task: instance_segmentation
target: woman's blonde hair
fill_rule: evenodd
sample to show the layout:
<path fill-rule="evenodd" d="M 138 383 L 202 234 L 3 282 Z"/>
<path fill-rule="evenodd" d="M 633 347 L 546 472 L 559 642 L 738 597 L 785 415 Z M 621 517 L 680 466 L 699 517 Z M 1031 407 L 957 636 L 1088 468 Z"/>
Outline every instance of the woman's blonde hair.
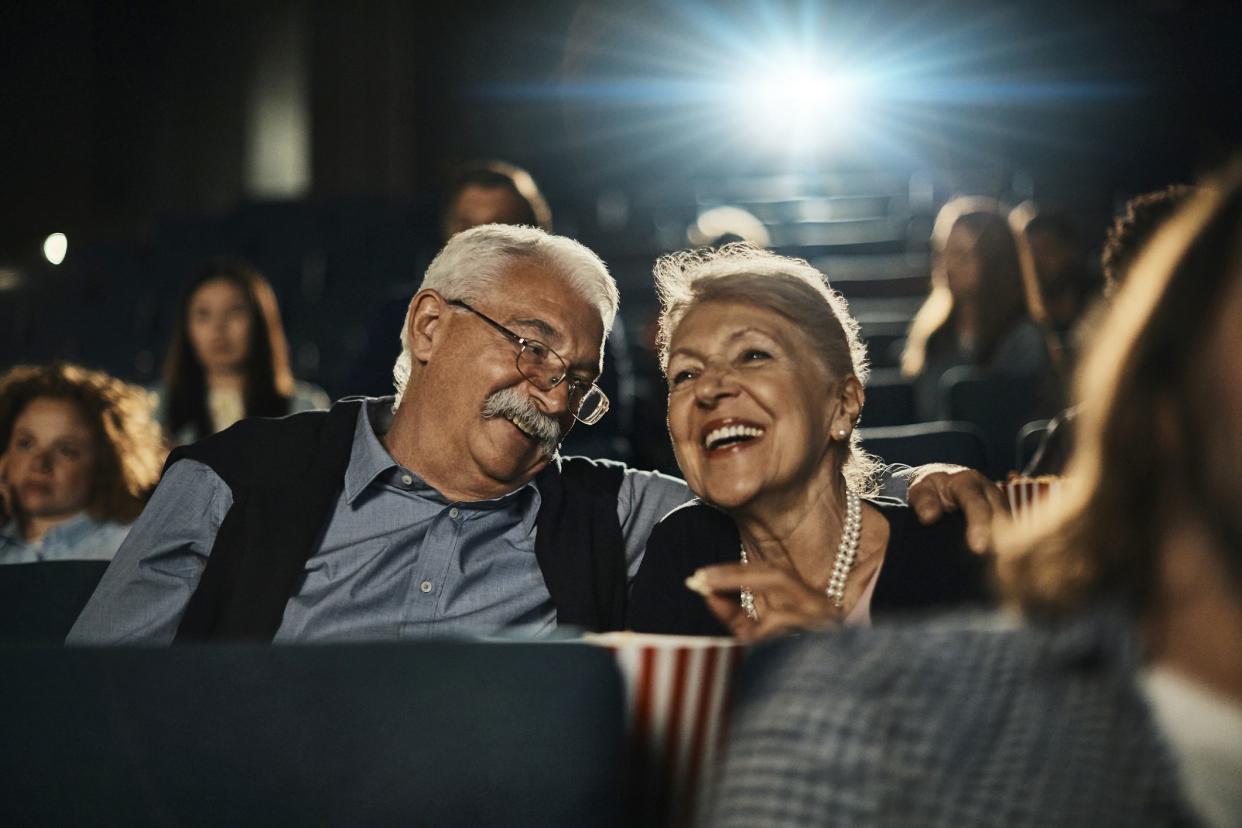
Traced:
<path fill-rule="evenodd" d="M 1136 261 L 1076 379 L 1076 399 L 1082 403 L 1077 446 L 1067 471 L 1071 492 L 1052 517 L 1033 529 L 1010 528 L 998 537 L 998 573 L 1005 593 L 1030 615 L 1061 615 L 1101 599 L 1118 598 L 1140 614 L 1152 609 L 1160 540 L 1168 517 L 1169 492 L 1196 499 L 1209 449 L 1201 445 L 1201 409 L 1212 404 L 1199 367 L 1223 321 L 1220 317 L 1224 297 L 1242 273 L 1242 163 L 1237 163 L 1213 185 L 1205 187 L 1165 224 Z M 1242 561 L 1227 561 L 1238 584 L 1242 585 Z"/>
<path fill-rule="evenodd" d="M 32 401 L 42 398 L 65 400 L 75 404 L 96 436 L 97 460 L 87 512 L 97 519 L 128 523 L 136 519 L 158 481 L 167 451 L 159 424 L 154 420 L 151 400 L 143 389 L 101 372 L 66 363 L 55 363 L 47 366 L 19 365 L 0 376 L 0 451 L 7 450 L 15 422 Z"/>
<path fill-rule="evenodd" d="M 667 373 L 670 340 L 679 324 L 692 307 L 707 301 L 740 301 L 771 310 L 790 320 L 805 334 L 825 368 L 835 377 L 855 376 L 864 387 L 870 371 L 865 347 L 860 336 L 858 323 L 850 314 L 846 300 L 829 286 L 823 274 L 803 260 L 782 256 L 741 241 L 715 249 L 688 250 L 660 257 L 654 268 L 655 285 L 661 304 L 657 342 L 661 367 Z M 852 430 L 848 448 L 842 443 L 842 473 L 850 489 L 865 496 L 876 493 L 879 461 L 863 451 L 858 429 Z"/>

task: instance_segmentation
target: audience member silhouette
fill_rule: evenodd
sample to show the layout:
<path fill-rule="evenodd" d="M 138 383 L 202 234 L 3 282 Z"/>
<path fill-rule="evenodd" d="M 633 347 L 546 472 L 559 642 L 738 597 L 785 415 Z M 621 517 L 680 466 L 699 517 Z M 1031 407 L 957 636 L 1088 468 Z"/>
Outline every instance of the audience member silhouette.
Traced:
<path fill-rule="evenodd" d="M 111 559 L 158 480 L 166 449 L 146 391 L 102 373 L 59 362 L 49 366 L 16 366 L 0 377 L 0 564 L 29 563 L 48 560 Z"/>
<path fill-rule="evenodd" d="M 937 215 L 932 238 L 935 253 L 931 292 L 913 319 L 901 361 L 902 374 L 915 383 L 916 399 L 920 415 L 929 421 L 940 417 L 939 384 L 944 371 L 960 365 L 976 366 L 984 376 L 1032 377 L 1042 384 L 1052 364 L 1046 334 L 1035 320 L 1043 317 L 1037 286 L 1027 283 L 1012 231 L 993 200 L 979 197 L 960 197 L 947 203 Z"/>
<path fill-rule="evenodd" d="M 483 161 L 466 164 L 459 170 L 449 194 L 442 218 L 442 235 L 445 240 L 461 231 L 485 224 L 505 224 L 535 226 L 547 232 L 552 232 L 552 212 L 531 175 L 524 169 L 502 161 Z"/>
<path fill-rule="evenodd" d="M 1072 218 L 1064 210 L 1042 209 L 1032 202 L 1024 202 L 1010 212 L 1009 221 L 1018 241 L 1024 267 L 1028 267 L 1034 272 L 1027 276 L 1027 283 L 1037 285 L 1044 317 L 1040 321 L 1054 333 L 1063 348 L 1067 346 L 1071 333 L 1099 291 L 1098 279 L 1091 274 L 1086 265 L 1086 255 L 1081 236 Z"/>
<path fill-rule="evenodd" d="M 1126 273 L 1140 251 L 1160 226 L 1194 191 L 1187 185 L 1172 185 L 1161 190 L 1136 196 L 1127 202 L 1122 213 L 1109 229 L 1101 257 L 1102 270 L 1105 278 L 1105 300 L 1116 292 L 1125 279 Z M 1056 475 L 1062 472 L 1073 447 L 1077 407 L 1070 407 L 1052 419 L 1035 453 L 1023 472 L 1026 476 Z M 1088 314 L 1074 333 L 1075 340 L 1089 340 L 1096 325 L 1092 315 Z"/>
<path fill-rule="evenodd" d="M 1163 222 L 1176 212 L 1195 191 L 1190 185 L 1174 184 L 1161 189 L 1135 196 L 1127 201 L 1121 213 L 1109 228 L 1105 244 L 1101 254 L 1101 267 L 1105 282 L 1106 293 L 1110 295 L 1116 292 L 1122 284 L 1130 267 L 1144 246 Z"/>
<path fill-rule="evenodd" d="M 288 348 L 274 291 L 268 281 L 252 266 L 240 260 L 220 258 L 206 263 L 191 280 L 183 295 L 164 366 L 163 385 L 157 395 L 159 417 L 175 445 L 189 443 L 225 429 L 245 416 L 275 417 L 329 406 L 328 396 L 320 387 L 294 379 L 289 364 Z"/>

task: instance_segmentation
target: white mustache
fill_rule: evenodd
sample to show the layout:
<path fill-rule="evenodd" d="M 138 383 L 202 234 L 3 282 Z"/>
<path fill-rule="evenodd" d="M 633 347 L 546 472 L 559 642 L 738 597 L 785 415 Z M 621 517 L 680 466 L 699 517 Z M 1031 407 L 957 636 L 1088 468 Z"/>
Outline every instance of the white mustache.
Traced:
<path fill-rule="evenodd" d="M 505 388 L 491 394 L 484 403 L 482 414 L 485 419 L 502 418 L 510 420 L 520 429 L 538 440 L 543 453 L 550 458 L 555 455 L 562 438 L 561 428 L 556 419 L 540 411 L 528 396 L 519 393 L 512 388 Z"/>

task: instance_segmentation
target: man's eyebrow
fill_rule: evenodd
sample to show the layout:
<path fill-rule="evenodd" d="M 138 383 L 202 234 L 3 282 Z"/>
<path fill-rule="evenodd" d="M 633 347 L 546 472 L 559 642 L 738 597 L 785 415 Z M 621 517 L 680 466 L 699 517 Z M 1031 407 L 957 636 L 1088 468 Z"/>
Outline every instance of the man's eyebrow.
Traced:
<path fill-rule="evenodd" d="M 508 324 L 512 327 L 532 329 L 536 332 L 539 339 L 554 349 L 561 342 L 561 334 L 546 321 L 536 318 L 514 318 Z M 585 374 L 579 379 L 588 379 L 592 382 L 596 381 L 601 374 L 598 363 L 583 360 L 567 366 L 570 371 Z"/>

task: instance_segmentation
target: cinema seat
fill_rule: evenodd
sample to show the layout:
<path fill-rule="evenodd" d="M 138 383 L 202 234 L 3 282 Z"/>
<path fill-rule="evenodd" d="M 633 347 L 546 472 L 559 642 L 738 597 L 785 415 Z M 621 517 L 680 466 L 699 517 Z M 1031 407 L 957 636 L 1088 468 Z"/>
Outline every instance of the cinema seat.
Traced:
<path fill-rule="evenodd" d="M 273 647 L 266 645 L 203 645 L 163 648 L 2 647 L 0 778 L 5 780 L 0 822 L 7 825 L 200 826 L 320 825 L 553 826 L 615 825 L 620 806 L 623 713 L 621 684 L 611 652 L 571 642 L 538 644 L 430 642 L 409 644 Z"/>
<path fill-rule="evenodd" d="M 108 565 L 108 561 L 85 560 L 46 562 L 0 566 L 0 642 L 17 643 L 61 643 L 97 585 Z"/>
<path fill-rule="evenodd" d="M 970 423 L 956 422 L 932 422 L 899 426 L 876 428 L 863 428 L 859 430 L 864 449 L 889 464 L 916 466 L 932 463 L 952 463 L 977 469 L 986 468 L 988 457 L 984 442 L 978 431 Z"/>

